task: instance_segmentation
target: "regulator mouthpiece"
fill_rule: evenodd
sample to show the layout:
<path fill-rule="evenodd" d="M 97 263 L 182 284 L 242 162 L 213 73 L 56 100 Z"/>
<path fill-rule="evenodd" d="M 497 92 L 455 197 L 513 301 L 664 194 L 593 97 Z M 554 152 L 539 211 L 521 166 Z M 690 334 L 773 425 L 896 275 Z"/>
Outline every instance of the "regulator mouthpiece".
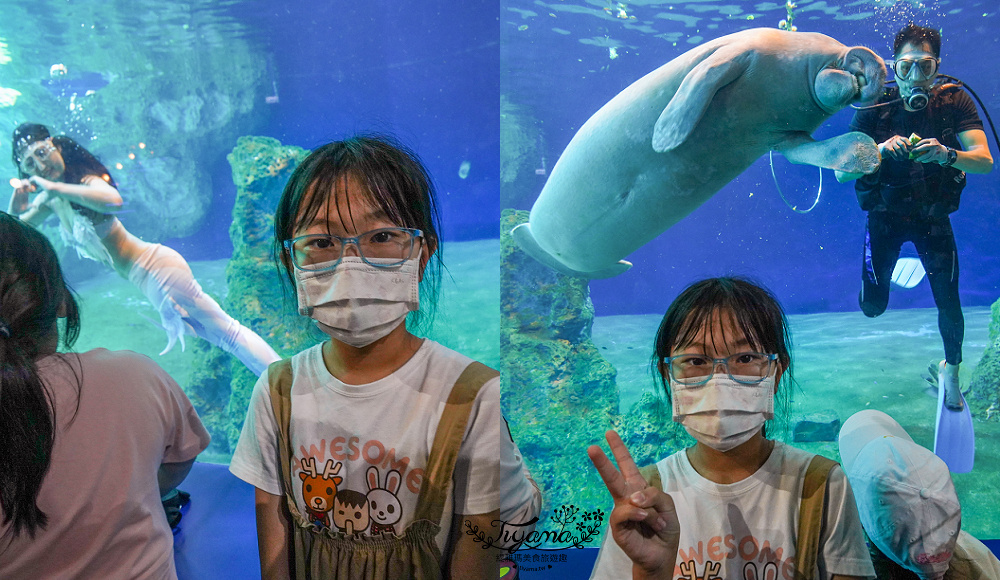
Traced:
<path fill-rule="evenodd" d="M 918 111 L 926 108 L 929 102 L 929 95 L 926 89 L 920 86 L 913 86 L 910 96 L 905 98 L 906 104 L 911 110 Z"/>

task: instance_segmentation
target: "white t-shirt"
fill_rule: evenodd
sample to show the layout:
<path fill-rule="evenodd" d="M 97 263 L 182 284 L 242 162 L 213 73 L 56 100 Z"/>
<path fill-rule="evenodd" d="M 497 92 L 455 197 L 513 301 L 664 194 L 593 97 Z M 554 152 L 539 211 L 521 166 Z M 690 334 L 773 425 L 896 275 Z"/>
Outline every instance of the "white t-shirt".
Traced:
<path fill-rule="evenodd" d="M 678 580 L 701 579 L 771 578 L 793 580 L 795 551 L 801 493 L 805 472 L 814 455 L 776 441 L 771 455 L 756 473 L 742 481 L 731 484 L 717 484 L 701 476 L 692 466 L 685 451 L 678 452 L 657 463 L 664 490 L 674 501 L 681 526 L 681 534 L 674 578 Z M 832 469 L 829 476 L 825 523 L 821 530 L 818 569 L 811 577 L 826 579 L 834 574 L 875 578 L 875 572 L 868 553 L 853 494 L 840 466 Z M 631 577 L 632 563 L 607 531 L 591 578 L 620 580 Z"/>
<path fill-rule="evenodd" d="M 365 385 L 348 385 L 331 376 L 323 360 L 320 344 L 292 357 L 291 420 L 293 493 L 301 514 L 319 525 L 350 533 L 403 532 L 412 520 L 427 460 L 441 414 L 452 387 L 471 359 L 426 338 L 414 356 L 390 376 Z M 520 523 L 538 514 L 541 496 L 527 473 L 501 412 L 499 378 L 486 382 L 474 402 L 456 465 L 437 540 L 443 555 L 448 553 L 447 539 L 453 513 L 475 515 L 499 509 L 502 520 Z M 271 404 L 267 371 L 256 383 L 246 419 L 230 465 L 232 474 L 274 496 L 284 494 L 279 459 L 277 426 Z M 305 478 L 313 466 L 320 478 Z M 330 478 L 322 479 L 323 470 L 329 470 Z M 323 485 L 332 478 L 336 486 Z"/>

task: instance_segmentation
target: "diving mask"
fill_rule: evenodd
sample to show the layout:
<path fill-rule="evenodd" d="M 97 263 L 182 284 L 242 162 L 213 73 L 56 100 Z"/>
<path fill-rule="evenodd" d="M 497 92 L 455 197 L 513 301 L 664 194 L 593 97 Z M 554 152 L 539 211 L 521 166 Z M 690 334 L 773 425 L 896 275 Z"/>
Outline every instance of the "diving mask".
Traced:
<path fill-rule="evenodd" d="M 929 80 L 934 78 L 937 72 L 940 59 L 928 56 L 917 58 L 901 58 L 894 61 L 892 65 L 893 70 L 897 79 L 904 79 L 912 81 L 916 81 Z"/>

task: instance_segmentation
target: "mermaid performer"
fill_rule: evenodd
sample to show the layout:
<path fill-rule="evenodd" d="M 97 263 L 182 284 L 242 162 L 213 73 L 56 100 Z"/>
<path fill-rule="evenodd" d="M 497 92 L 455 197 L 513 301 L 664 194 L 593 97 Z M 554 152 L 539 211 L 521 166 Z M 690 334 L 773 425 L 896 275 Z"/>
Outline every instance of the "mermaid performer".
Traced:
<path fill-rule="evenodd" d="M 16 128 L 12 136 L 13 160 L 21 180 L 11 180 L 15 188 L 7 212 L 36 227 L 53 214 L 60 220 L 60 232 L 65 242 L 75 248 L 80 256 L 104 263 L 141 290 L 158 312 L 169 342 L 160 354 L 168 353 L 179 340 L 184 350 L 184 334 L 200 337 L 234 355 L 250 370 L 259 376 L 268 364 L 280 359 L 277 353 L 258 335 L 227 314 L 214 299 L 204 293 L 184 258 L 176 251 L 163 245 L 145 242 L 126 230 L 114 214 L 124 204 L 117 185 L 107 169 L 94 155 L 67 136 L 51 137 L 49 130 L 41 124 L 25 123 Z"/>

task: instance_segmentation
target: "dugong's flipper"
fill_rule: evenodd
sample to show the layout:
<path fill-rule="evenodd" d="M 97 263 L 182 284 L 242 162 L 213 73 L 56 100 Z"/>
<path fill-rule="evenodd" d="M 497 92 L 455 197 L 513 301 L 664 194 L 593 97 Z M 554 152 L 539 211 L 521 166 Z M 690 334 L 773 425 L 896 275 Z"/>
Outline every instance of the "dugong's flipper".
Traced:
<path fill-rule="evenodd" d="M 583 272 L 570 269 L 538 245 L 532 234 L 528 223 L 524 223 L 513 228 L 511 234 L 518 246 L 526 253 L 536 260 L 554 270 L 566 275 L 596 279 L 613 277 L 625 272 L 633 266 L 630 262 L 623 260 L 618 261 L 614 266 L 606 269 L 589 272 Z"/>
<path fill-rule="evenodd" d="M 806 164 L 853 174 L 869 174 L 877 170 L 881 162 L 881 157 L 877 146 L 872 138 L 861 132 L 851 132 L 821 141 L 815 141 L 806 133 L 799 133 L 785 140 L 778 149 L 791 163 Z"/>
<path fill-rule="evenodd" d="M 736 54 L 730 49 L 719 49 L 688 72 L 676 92 L 658 118 L 654 127 L 651 145 L 655 152 L 661 153 L 675 149 L 687 140 L 720 89 L 737 79 L 746 71 L 749 58 L 749 54 Z"/>

